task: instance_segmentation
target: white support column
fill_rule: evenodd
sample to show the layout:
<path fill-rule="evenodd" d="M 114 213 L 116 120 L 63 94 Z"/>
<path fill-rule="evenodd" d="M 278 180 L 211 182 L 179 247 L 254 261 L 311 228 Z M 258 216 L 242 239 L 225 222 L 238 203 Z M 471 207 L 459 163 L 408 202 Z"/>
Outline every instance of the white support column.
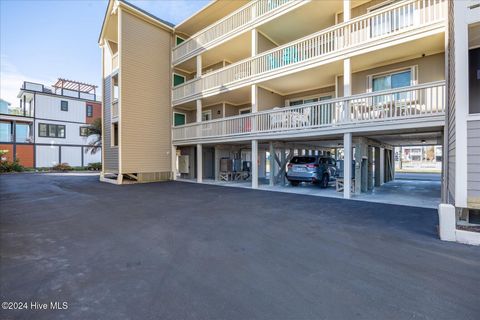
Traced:
<path fill-rule="evenodd" d="M 468 179 L 467 174 L 468 172 L 466 164 L 468 160 L 467 139 L 467 119 L 469 111 L 469 78 L 465 75 L 469 74 L 469 58 L 468 53 L 469 39 L 468 24 L 474 22 L 468 20 L 476 15 L 474 12 L 479 10 L 470 10 L 466 4 L 459 1 L 453 6 L 455 21 L 454 32 L 453 36 L 455 40 L 454 53 L 455 77 L 455 136 L 455 161 L 454 166 L 450 167 L 449 171 L 454 170 L 455 184 L 454 190 L 455 194 L 455 207 L 468 208 L 468 195 L 467 191 Z M 448 159 L 443 160 L 448 162 Z"/>
<path fill-rule="evenodd" d="M 252 156 L 252 186 L 253 190 L 258 188 L 258 140 L 252 140 L 251 144 L 252 150 L 251 154 Z"/>
<path fill-rule="evenodd" d="M 251 85 L 251 99 L 252 113 L 254 113 L 258 112 L 258 89 L 257 85 Z"/>
<path fill-rule="evenodd" d="M 203 159 L 202 144 L 197 144 L 197 183 L 202 183 L 203 179 Z"/>
<path fill-rule="evenodd" d="M 270 156 L 269 160 L 270 168 L 270 175 L 269 184 L 270 186 L 274 186 L 275 180 L 275 150 L 273 142 L 269 142 L 269 152 Z"/>
<path fill-rule="evenodd" d="M 343 86 L 344 90 L 343 91 L 343 97 L 347 97 L 351 96 L 351 63 L 350 58 L 344 60 L 344 67 L 343 82 L 344 80 Z M 349 101 L 345 101 L 343 108 L 343 121 L 350 121 L 350 105 Z"/>
<path fill-rule="evenodd" d="M 344 22 L 346 22 L 350 20 L 351 16 L 351 7 L 350 0 L 343 0 L 343 14 Z"/>
<path fill-rule="evenodd" d="M 252 29 L 251 32 L 251 56 L 254 57 L 258 52 L 258 33 L 257 29 Z"/>
<path fill-rule="evenodd" d="M 197 100 L 196 101 L 196 122 L 201 122 L 202 120 L 202 101 L 203 100 L 199 99 Z"/>
<path fill-rule="evenodd" d="M 380 146 L 379 152 L 380 150 L 379 163 L 380 161 L 379 165 L 380 181 L 380 185 L 383 185 L 385 181 L 385 148 L 381 147 Z"/>
<path fill-rule="evenodd" d="M 352 134 L 350 133 L 345 133 L 344 136 L 344 198 L 346 199 L 350 199 L 351 197 L 351 190 L 352 168 Z"/>
<path fill-rule="evenodd" d="M 352 92 L 351 87 L 351 63 L 350 59 L 345 59 L 344 62 L 344 79 L 343 77 L 344 83 L 344 97 L 346 97 L 351 96 Z"/>
<path fill-rule="evenodd" d="M 285 147 L 282 147 L 281 152 L 281 161 L 282 169 L 281 167 L 279 171 L 282 172 L 282 170 L 284 171 L 281 177 L 281 181 L 280 179 L 282 185 L 286 185 L 286 177 L 285 173 L 286 167 L 286 151 Z"/>
<path fill-rule="evenodd" d="M 196 56 L 196 78 L 197 78 L 201 77 L 202 73 L 202 57 L 203 56 L 200 55 Z"/>

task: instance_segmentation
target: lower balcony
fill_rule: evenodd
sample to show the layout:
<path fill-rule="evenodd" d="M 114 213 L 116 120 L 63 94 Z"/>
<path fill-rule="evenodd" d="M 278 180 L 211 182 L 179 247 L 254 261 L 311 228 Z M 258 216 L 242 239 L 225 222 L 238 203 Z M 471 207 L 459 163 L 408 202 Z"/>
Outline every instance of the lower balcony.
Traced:
<path fill-rule="evenodd" d="M 289 107 L 276 108 L 266 111 L 172 127 L 172 133 L 173 145 L 183 145 L 197 143 L 209 143 L 271 138 L 310 137 L 321 136 L 345 132 L 367 132 L 371 131 L 440 126 L 444 124 L 444 113 L 446 105 L 444 80 L 425 84 L 350 96 Z"/>

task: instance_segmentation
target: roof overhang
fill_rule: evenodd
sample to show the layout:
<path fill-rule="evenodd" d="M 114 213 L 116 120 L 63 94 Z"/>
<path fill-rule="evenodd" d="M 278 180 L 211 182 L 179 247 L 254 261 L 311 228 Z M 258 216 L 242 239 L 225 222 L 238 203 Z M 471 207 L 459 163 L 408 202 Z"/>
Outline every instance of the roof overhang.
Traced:
<path fill-rule="evenodd" d="M 116 13 L 119 8 L 128 12 L 147 22 L 152 24 L 158 27 L 166 30 L 170 32 L 174 32 L 174 25 L 167 21 L 161 19 L 134 5 L 124 0 L 109 0 L 102 25 L 101 32 L 99 36 L 98 42 L 101 47 L 104 42 L 106 28 L 112 15 Z"/>

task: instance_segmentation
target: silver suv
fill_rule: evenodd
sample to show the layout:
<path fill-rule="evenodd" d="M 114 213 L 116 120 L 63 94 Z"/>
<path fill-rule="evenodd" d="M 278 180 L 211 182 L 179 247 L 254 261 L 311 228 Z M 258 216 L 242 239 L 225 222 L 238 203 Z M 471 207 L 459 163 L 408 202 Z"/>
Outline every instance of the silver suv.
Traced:
<path fill-rule="evenodd" d="M 330 180 L 331 180 L 337 176 L 336 162 L 334 158 L 323 156 L 294 156 L 288 165 L 288 169 L 286 176 L 292 186 L 297 186 L 302 182 L 307 182 L 317 184 L 319 184 L 321 188 L 327 188 Z"/>

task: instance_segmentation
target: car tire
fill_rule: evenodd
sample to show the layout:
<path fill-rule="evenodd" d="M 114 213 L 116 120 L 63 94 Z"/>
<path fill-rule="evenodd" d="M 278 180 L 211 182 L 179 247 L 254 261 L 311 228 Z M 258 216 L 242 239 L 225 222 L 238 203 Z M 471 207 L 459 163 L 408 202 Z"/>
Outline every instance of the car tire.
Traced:
<path fill-rule="evenodd" d="M 290 181 L 290 184 L 293 186 L 297 186 L 301 183 L 298 181 Z"/>
<path fill-rule="evenodd" d="M 329 176 L 326 174 L 325 173 L 322 177 L 322 179 L 320 183 L 320 187 L 323 188 L 327 188 L 329 183 Z"/>

